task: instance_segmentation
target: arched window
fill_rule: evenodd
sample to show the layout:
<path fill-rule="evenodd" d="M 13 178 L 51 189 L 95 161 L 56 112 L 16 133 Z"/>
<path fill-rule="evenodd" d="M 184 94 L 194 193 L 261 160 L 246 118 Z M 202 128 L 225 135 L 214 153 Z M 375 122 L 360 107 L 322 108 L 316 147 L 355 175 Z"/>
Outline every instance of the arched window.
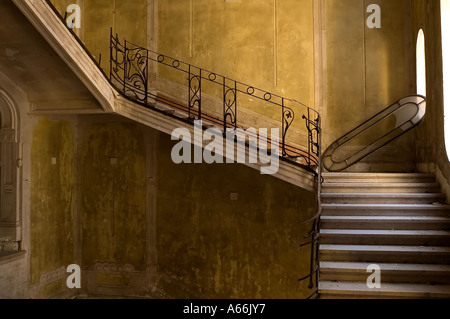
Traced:
<path fill-rule="evenodd" d="M 416 69 L 417 81 L 417 94 L 421 95 L 426 96 L 426 70 L 425 47 L 425 38 L 423 30 L 421 29 L 418 34 L 417 40 L 416 53 L 416 65 L 417 71 Z"/>
<path fill-rule="evenodd" d="M 447 154 L 448 158 L 450 155 L 450 55 L 450 0 L 441 0 L 441 17 L 442 39 L 443 80 L 444 109 L 445 129 L 445 139 Z"/>

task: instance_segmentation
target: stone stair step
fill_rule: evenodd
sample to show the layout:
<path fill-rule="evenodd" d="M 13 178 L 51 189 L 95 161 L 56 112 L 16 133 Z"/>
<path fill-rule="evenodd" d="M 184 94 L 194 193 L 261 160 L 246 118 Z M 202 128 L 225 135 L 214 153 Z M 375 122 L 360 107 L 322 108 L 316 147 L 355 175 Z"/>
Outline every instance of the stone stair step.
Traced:
<path fill-rule="evenodd" d="M 430 246 L 426 247 L 422 246 L 405 246 L 383 245 L 347 245 L 325 244 L 321 244 L 319 248 L 321 262 L 322 261 L 364 262 L 377 263 L 417 263 L 450 264 L 450 247 Z"/>
<path fill-rule="evenodd" d="M 323 173 L 324 182 L 340 182 L 351 183 L 356 182 L 379 183 L 377 182 L 384 183 L 436 183 L 436 178 L 434 174 L 412 173 Z"/>
<path fill-rule="evenodd" d="M 372 229 L 411 230 L 450 230 L 450 217 L 434 216 L 330 216 L 326 215 L 321 217 L 321 229 Z"/>
<path fill-rule="evenodd" d="M 338 216 L 342 215 L 349 216 L 401 216 L 405 215 L 410 216 L 450 216 L 450 205 L 440 204 L 332 204 L 322 203 L 322 216 Z"/>
<path fill-rule="evenodd" d="M 410 173 L 323 173 L 324 181 L 321 194 L 322 212 L 319 253 L 320 267 L 319 298 L 446 298 L 450 298 L 450 207 L 434 174 Z M 370 289 L 365 282 L 373 272 L 367 271 L 370 264 L 376 264 L 380 267 L 382 287 L 378 289 Z"/>
<path fill-rule="evenodd" d="M 351 229 L 321 229 L 321 243 L 325 244 L 356 245 L 402 245 L 425 246 L 450 246 L 450 232 L 439 230 L 383 230 Z"/>
<path fill-rule="evenodd" d="M 440 187 L 438 183 L 387 183 L 381 182 L 377 183 L 357 182 L 352 183 L 342 182 L 325 182 L 322 186 L 322 193 L 356 193 L 360 192 L 381 193 L 440 193 Z"/>
<path fill-rule="evenodd" d="M 321 195 L 322 203 L 327 204 L 333 203 L 334 204 L 417 204 L 421 203 L 422 204 L 445 203 L 446 199 L 444 194 L 436 193 L 429 194 L 429 193 L 412 194 L 408 193 L 391 193 L 387 194 L 367 193 L 353 193 L 349 194 L 341 193 L 326 193 Z"/>
<path fill-rule="evenodd" d="M 319 283 L 319 288 L 320 298 L 360 298 L 364 299 L 369 298 L 388 298 L 392 299 L 403 298 L 407 299 L 420 298 L 446 299 L 450 298 L 450 285 L 445 285 L 412 284 L 406 283 L 389 283 L 381 284 L 381 288 L 377 289 L 377 288 L 372 289 L 368 288 L 366 283 L 342 282 L 337 282 L 323 281 Z"/>
<path fill-rule="evenodd" d="M 386 263 L 377 263 L 380 268 L 380 278 L 383 283 L 404 283 L 406 282 L 413 283 L 450 284 L 450 265 L 428 264 L 408 264 Z M 370 274 L 367 270 L 371 263 L 355 262 L 320 262 L 320 279 L 324 281 L 338 281 L 361 282 L 366 282 Z"/>

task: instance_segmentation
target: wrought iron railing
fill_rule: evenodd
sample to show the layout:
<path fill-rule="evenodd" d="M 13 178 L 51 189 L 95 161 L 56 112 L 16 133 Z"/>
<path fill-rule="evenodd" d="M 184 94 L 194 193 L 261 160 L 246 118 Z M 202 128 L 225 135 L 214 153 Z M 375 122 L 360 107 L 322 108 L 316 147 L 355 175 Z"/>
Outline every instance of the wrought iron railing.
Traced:
<path fill-rule="evenodd" d="M 123 44 L 119 41 L 118 35 L 110 34 L 110 80 L 125 96 L 146 107 L 152 107 L 159 103 L 186 114 L 188 121 L 202 120 L 223 128 L 224 133 L 227 129 L 245 128 L 238 119 L 239 109 L 238 101 L 247 98 L 254 98 L 279 109 L 279 122 L 281 122 L 281 139 L 278 143 L 282 157 L 289 159 L 296 158 L 297 162 L 313 171 L 316 177 L 317 185 L 318 214 L 304 224 L 312 224 L 311 230 L 304 238 L 311 238 L 308 242 L 301 244 L 301 248 L 311 244 L 310 256 L 309 275 L 299 279 L 300 282 L 309 279 L 308 288 L 314 290 L 308 298 L 316 297 L 318 292 L 319 258 L 320 195 L 322 178 L 321 171 L 321 142 L 320 115 L 316 111 L 297 101 L 285 98 L 280 96 L 237 81 L 216 73 L 194 66 L 179 60 L 138 46 L 125 40 Z M 150 63 L 153 63 L 152 67 L 164 67 L 184 74 L 187 99 L 186 103 L 181 103 L 162 94 L 152 92 L 149 79 Z M 202 88 L 207 82 L 220 87 L 222 104 L 222 116 L 213 115 L 204 102 Z M 290 144 L 290 130 L 295 123 L 300 127 L 299 117 L 306 127 L 306 140 Z M 272 143 L 271 139 L 257 135 L 256 139 L 266 139 L 268 144 Z M 302 113 L 301 117 L 296 116 L 295 111 Z M 301 144 L 305 147 L 294 146 Z"/>
<path fill-rule="evenodd" d="M 314 299 L 318 298 L 319 294 L 319 281 L 320 263 L 319 259 L 320 233 L 321 211 L 322 211 L 320 199 L 320 195 L 318 197 L 318 211 L 316 215 L 311 219 L 303 223 L 306 224 L 312 224 L 310 232 L 305 236 L 305 239 L 310 239 L 306 242 L 301 244 L 300 247 L 305 247 L 310 245 L 310 255 L 309 274 L 303 277 L 298 280 L 300 282 L 307 280 L 309 280 L 308 287 L 313 292 L 305 299 Z M 321 190 L 322 179 L 318 186 L 320 194 Z"/>
<path fill-rule="evenodd" d="M 247 128 L 242 120 L 237 119 L 243 103 L 239 103 L 240 100 L 256 99 L 267 105 L 278 107 L 279 117 L 276 122 L 280 124 L 281 140 L 277 142 L 280 149 L 280 154 L 283 158 L 296 159 L 298 163 L 312 169 L 317 175 L 317 168 L 320 162 L 320 118 L 319 113 L 300 102 L 271 93 L 229 78 L 219 74 L 197 67 L 179 60 L 138 46 L 125 40 L 122 45 L 117 36 L 111 33 L 110 44 L 110 80 L 125 96 L 146 107 L 154 107 L 155 103 L 163 104 L 186 114 L 188 121 L 201 120 L 218 126 L 225 131 L 226 129 Z M 185 84 L 187 99 L 184 103 L 154 92 L 150 86 L 149 75 L 150 68 L 155 66 L 178 72 L 185 75 Z M 213 84 L 221 90 L 217 98 L 222 104 L 221 114 L 206 105 L 203 91 L 205 86 Z M 301 141 L 301 135 L 295 136 L 289 134 L 294 126 L 301 131 L 304 124 L 306 128 L 305 134 L 305 141 Z M 274 141 L 258 135 L 257 139 L 266 139 L 269 145 Z M 295 112 L 300 112 L 302 117 L 297 117 Z"/>
<path fill-rule="evenodd" d="M 321 119 L 319 113 L 299 101 L 288 99 L 200 68 L 188 64 L 181 61 L 138 46 L 126 41 L 122 45 L 117 35 L 113 36 L 111 28 L 110 41 L 110 82 L 125 96 L 146 107 L 152 107 L 159 102 L 177 110 L 187 112 L 189 123 L 198 118 L 214 124 L 222 125 L 224 129 L 231 128 L 244 127 L 238 123 L 238 95 L 255 98 L 279 108 L 281 121 L 282 137 L 281 144 L 277 142 L 281 150 L 282 158 L 299 158 L 301 163 L 297 162 L 315 173 L 317 185 L 317 196 L 318 212 L 315 217 L 303 224 L 312 223 L 311 231 L 304 237 L 312 239 L 300 246 L 311 245 L 310 267 L 309 274 L 298 281 L 309 279 L 308 288 L 314 290 L 308 298 L 317 297 L 318 293 L 319 267 L 319 238 L 321 207 L 320 199 L 322 179 L 321 141 Z M 179 102 L 151 92 L 149 77 L 149 62 L 171 68 L 187 75 L 189 98 L 186 106 Z M 204 81 L 217 84 L 222 87 L 223 111 L 222 117 L 213 116 L 207 113 L 202 104 L 202 85 Z M 305 123 L 307 140 L 300 144 L 307 146 L 302 148 L 290 144 L 288 138 L 288 131 L 299 117 L 295 117 L 294 108 L 302 113 L 301 120 Z M 71 33 L 104 75 L 108 76 L 101 66 L 101 54 L 99 62 L 94 58 L 72 29 L 68 28 Z M 46 2 L 67 28 L 66 19 L 58 11 L 50 0 L 46 0 Z M 271 141 L 267 138 L 268 146 Z"/>
<path fill-rule="evenodd" d="M 328 171 L 337 172 L 345 170 L 399 137 L 420 124 L 424 119 L 426 111 L 426 97 L 419 95 L 412 95 L 401 99 L 378 113 L 337 140 L 329 146 L 323 155 L 323 165 Z M 350 150 L 346 150 L 347 147 L 350 146 Z"/>

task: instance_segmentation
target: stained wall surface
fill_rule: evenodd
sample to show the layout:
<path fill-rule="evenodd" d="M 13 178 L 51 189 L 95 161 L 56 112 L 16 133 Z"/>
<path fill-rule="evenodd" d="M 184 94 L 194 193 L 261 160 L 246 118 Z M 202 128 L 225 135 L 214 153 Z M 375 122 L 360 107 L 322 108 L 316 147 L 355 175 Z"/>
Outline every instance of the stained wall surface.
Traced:
<path fill-rule="evenodd" d="M 30 229 L 30 285 L 37 284 L 45 273 L 58 268 L 67 266 L 74 263 L 75 243 L 74 239 L 75 219 L 74 198 L 75 194 L 75 153 L 74 128 L 68 121 L 60 120 L 51 120 L 42 116 L 33 131 L 33 140 L 31 148 L 31 168 Z M 48 297 L 62 290 L 65 286 L 65 282 L 60 280 L 42 287 L 42 297 Z"/>
<path fill-rule="evenodd" d="M 16 296 L 51 297 L 64 290 L 65 267 L 75 262 L 83 266 L 83 292 L 107 294 L 147 294 L 156 292 L 162 296 L 185 298 L 196 297 L 239 298 L 303 298 L 310 292 L 296 280 L 307 273 L 309 252 L 297 247 L 308 228 L 300 223 L 316 213 L 315 195 L 240 165 L 174 165 L 169 156 L 174 143 L 170 137 L 119 117 L 88 115 L 62 117 L 36 116 L 25 131 L 30 142 L 30 158 L 23 164 L 30 166 L 29 216 L 29 244 L 26 260 L 17 259 L 6 266 L 2 263 L 2 285 L 13 285 Z M 182 3 L 170 0 L 157 2 L 157 50 L 230 76 L 314 105 L 317 88 L 323 92 L 324 140 L 326 145 L 371 115 L 403 96 L 415 93 L 415 41 L 419 27 L 423 28 L 426 36 L 428 104 L 426 120 L 417 130 L 405 136 L 385 152 L 375 154 L 365 162 L 379 164 L 378 169 L 416 169 L 417 163 L 436 163 L 445 177 L 450 174 L 444 143 L 440 30 L 438 1 L 388 1 L 326 0 L 323 10 L 323 36 L 324 60 L 316 60 L 314 50 L 313 1 L 279 1 L 275 2 L 239 1 L 186 1 Z M 117 32 L 138 44 L 147 43 L 147 1 L 136 1 L 136 6 L 127 6 L 125 1 L 84 1 L 84 41 L 91 52 L 108 56 L 109 25 L 114 25 Z M 367 5 L 380 3 L 382 29 L 367 29 Z M 30 294 L 13 280 L 14 266 L 22 273 L 21 278 L 39 290 Z M 324 87 L 314 88 L 316 63 L 324 63 Z M 65 1 L 56 1 L 59 11 L 67 5 Z M 270 117 L 270 110 L 262 113 Z"/>
<path fill-rule="evenodd" d="M 309 251 L 298 246 L 310 226 L 300 224 L 313 216 L 316 210 L 315 194 L 292 187 L 288 184 L 262 175 L 257 171 L 239 164 L 183 164 L 177 165 L 172 162 L 171 151 L 174 143 L 168 136 L 120 118 L 84 118 L 82 124 L 80 179 L 82 250 L 83 268 L 95 274 L 96 285 L 87 283 L 95 291 L 108 292 L 99 286 L 114 286 L 120 291 L 137 291 L 148 294 L 152 286 L 161 295 L 182 298 L 203 297 L 232 298 L 259 297 L 299 298 L 309 295 L 305 284 L 298 284 L 297 278 L 307 273 Z M 134 271 L 99 271 L 96 266 L 107 263 L 119 267 L 129 265 Z M 230 200 L 230 193 L 237 194 L 237 201 Z M 137 277 L 145 279 L 139 283 Z"/>
<path fill-rule="evenodd" d="M 82 254 L 84 267 L 93 267 L 96 261 L 111 262 L 121 264 L 130 263 L 138 270 L 145 270 L 146 261 L 145 242 L 145 150 L 142 133 L 136 130 L 136 124 L 127 124 L 115 122 L 100 122 L 92 124 L 82 136 L 83 141 L 80 151 L 80 202 L 82 226 Z"/>
<path fill-rule="evenodd" d="M 308 295 L 307 282 L 297 283 L 298 278 L 308 274 L 309 255 L 308 248 L 299 248 L 302 236 L 308 232 L 310 224 L 302 224 L 316 214 L 315 194 L 292 186 L 274 178 L 262 175 L 256 170 L 250 169 L 240 164 L 217 164 L 213 165 L 189 164 L 174 165 L 170 158 L 170 152 L 173 142 L 166 136 L 162 136 L 159 142 L 158 171 L 157 255 L 162 287 L 176 297 L 185 298 L 192 296 L 201 298 L 304 298 Z"/>
<path fill-rule="evenodd" d="M 303 298 L 310 294 L 306 282 L 298 283 L 298 278 L 308 273 L 309 249 L 298 247 L 311 225 L 302 223 L 312 217 L 317 211 L 315 194 L 295 187 L 240 164 L 174 164 L 171 158 L 171 151 L 176 142 L 166 135 L 121 117 L 108 115 L 81 115 L 62 119 L 41 117 L 33 130 L 31 199 L 30 278 L 35 297 L 44 298 L 79 292 L 96 295 L 131 295 L 186 298 L 202 297 L 215 298 Z M 82 289 L 68 293 L 65 283 L 67 266 L 74 263 L 82 267 Z"/>
<path fill-rule="evenodd" d="M 413 66 L 415 53 L 415 44 L 410 32 L 410 2 L 401 0 L 389 1 L 332 0 L 325 2 L 324 25 L 326 30 L 325 43 L 326 48 L 325 59 L 326 72 L 325 91 L 326 109 L 323 110 L 326 115 L 324 119 L 324 149 L 331 143 L 396 101 L 410 94 L 415 94 Z M 368 157 L 363 162 L 373 164 L 366 169 L 386 171 L 415 170 L 414 133 L 408 134 L 392 144 Z M 370 4 L 378 4 L 380 9 L 381 28 L 370 28 L 367 23 L 373 11 L 366 12 Z M 361 139 L 349 147 L 349 154 L 372 140 L 372 136 L 368 139 Z"/>

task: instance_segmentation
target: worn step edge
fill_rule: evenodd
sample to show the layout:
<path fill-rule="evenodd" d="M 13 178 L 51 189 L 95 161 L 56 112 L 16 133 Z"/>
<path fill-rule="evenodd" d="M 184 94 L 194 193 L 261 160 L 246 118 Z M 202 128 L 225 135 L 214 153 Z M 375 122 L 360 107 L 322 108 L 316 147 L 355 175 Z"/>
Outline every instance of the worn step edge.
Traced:
<path fill-rule="evenodd" d="M 360 282 L 366 282 L 369 276 L 373 274 L 373 266 L 379 267 L 380 273 L 380 280 L 385 283 L 418 283 L 441 284 L 450 284 L 450 266 L 443 264 L 428 264 L 406 263 L 402 264 L 393 262 L 392 263 L 356 262 L 321 261 L 320 264 L 319 278 L 324 281 L 337 281 Z"/>
<path fill-rule="evenodd" d="M 450 230 L 450 218 L 442 216 L 413 216 L 409 215 L 401 216 L 372 216 L 368 215 L 362 216 L 350 216 L 338 215 L 336 216 L 322 215 L 321 220 L 321 229 L 359 229 L 400 230 Z"/>
<path fill-rule="evenodd" d="M 391 182 L 393 183 L 385 182 L 374 183 L 368 182 L 356 182 L 352 183 L 346 182 L 325 182 L 321 185 L 323 189 L 328 188 L 345 188 L 349 187 L 352 188 L 356 187 L 373 188 L 427 188 L 440 188 L 439 184 L 434 182 L 435 183 L 403 183 Z"/>
<path fill-rule="evenodd" d="M 450 265 L 440 264 L 433 264 L 397 263 L 377 263 L 376 265 L 380 267 L 381 272 L 388 271 L 394 272 L 394 271 L 417 272 L 426 273 L 424 272 L 439 273 L 448 273 L 450 276 Z M 320 261 L 320 267 L 321 271 L 345 271 L 350 273 L 353 272 L 361 272 L 368 273 L 367 270 L 370 265 L 373 265 L 373 263 L 361 262 L 344 262 L 324 261 Z"/>
<path fill-rule="evenodd" d="M 372 179 L 431 179 L 436 179 L 435 174 L 431 173 L 335 173 L 323 172 L 322 175 L 325 180 L 330 179 L 340 179 L 344 180 L 349 179 L 363 179 L 367 178 Z"/>
<path fill-rule="evenodd" d="M 367 198 L 371 199 L 376 198 L 415 198 L 419 199 L 426 198 L 445 198 L 445 194 L 441 193 L 372 193 L 366 192 L 368 193 L 326 193 L 321 195 L 322 199 L 335 198 Z"/>
<path fill-rule="evenodd" d="M 370 289 L 366 283 L 342 282 L 333 282 L 323 281 L 319 283 L 319 294 L 337 294 L 352 295 L 354 294 L 372 296 L 398 297 L 413 298 L 420 298 L 424 297 L 433 298 L 450 298 L 450 285 L 435 285 L 419 284 L 397 283 L 399 284 L 391 283 L 382 283 L 380 288 Z"/>
<path fill-rule="evenodd" d="M 402 210 L 400 211 L 409 210 L 411 211 L 416 210 L 431 211 L 442 210 L 446 210 L 450 212 L 450 205 L 446 204 L 439 203 L 427 204 L 397 204 L 393 203 L 389 204 L 375 203 L 371 204 L 359 203 L 355 203 L 351 204 L 347 203 L 321 203 L 322 210 L 381 210 Z"/>
<path fill-rule="evenodd" d="M 433 216 L 450 217 L 450 206 L 442 204 L 382 204 L 378 203 L 372 204 L 346 204 L 342 203 L 336 204 L 330 204 L 322 203 L 321 206 L 322 216 L 398 216 Z"/>
<path fill-rule="evenodd" d="M 362 229 L 321 229 L 320 234 L 323 235 L 333 235 L 356 236 L 422 236 L 431 237 L 429 236 L 438 237 L 450 237 L 450 232 L 443 230 L 384 230 Z"/>
<path fill-rule="evenodd" d="M 341 215 L 343 216 L 323 216 L 321 220 L 334 221 L 341 221 L 345 222 L 350 221 L 373 222 L 383 221 L 390 222 L 450 222 L 450 217 L 438 216 L 355 216 L 347 216 Z"/>
<path fill-rule="evenodd" d="M 450 253 L 450 247 L 434 246 L 423 246 L 391 245 L 339 245 L 325 244 L 321 244 L 319 247 L 320 250 L 348 251 L 362 251 L 385 252 L 406 252 L 429 253 Z"/>

